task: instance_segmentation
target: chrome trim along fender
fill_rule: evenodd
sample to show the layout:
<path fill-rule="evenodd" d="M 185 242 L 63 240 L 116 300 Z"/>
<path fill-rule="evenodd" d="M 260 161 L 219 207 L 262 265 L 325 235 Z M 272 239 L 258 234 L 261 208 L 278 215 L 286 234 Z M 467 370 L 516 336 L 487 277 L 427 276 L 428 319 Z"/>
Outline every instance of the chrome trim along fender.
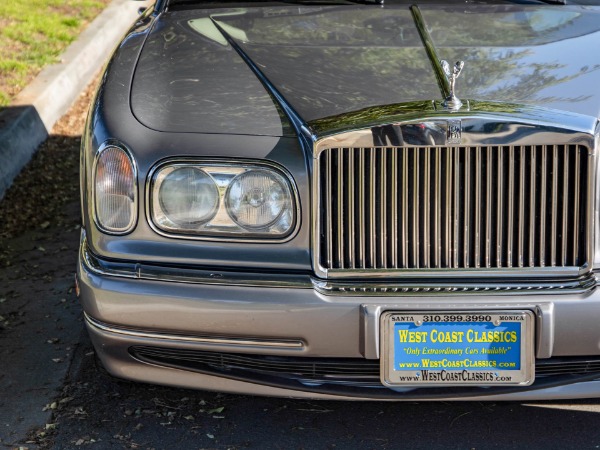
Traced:
<path fill-rule="evenodd" d="M 100 259 L 91 253 L 88 248 L 85 233 L 82 232 L 80 248 L 80 259 L 86 269 L 97 275 L 136 279 L 140 279 L 181 283 L 257 287 L 309 289 L 313 287 L 309 277 L 304 275 L 272 274 L 250 273 L 230 272 L 191 268 L 156 266 L 131 262 L 111 262 Z"/>

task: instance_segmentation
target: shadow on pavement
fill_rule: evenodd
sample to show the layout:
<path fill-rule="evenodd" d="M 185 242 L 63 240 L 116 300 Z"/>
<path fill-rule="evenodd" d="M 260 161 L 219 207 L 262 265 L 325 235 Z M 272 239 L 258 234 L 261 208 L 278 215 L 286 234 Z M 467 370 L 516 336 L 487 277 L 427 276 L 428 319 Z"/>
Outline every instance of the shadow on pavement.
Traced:
<path fill-rule="evenodd" d="M 600 443 L 600 432 L 598 425 L 600 401 L 515 403 L 471 402 L 398 403 L 313 401 L 230 395 L 140 384 L 117 380 L 101 373 L 96 367 L 90 342 L 86 336 L 76 355 L 71 374 L 61 397 L 64 403 L 60 404 L 55 417 L 58 427 L 48 441 L 52 448 L 67 449 L 77 445 L 96 443 L 102 448 L 205 448 L 310 449 L 341 448 L 364 449 L 447 449 L 596 448 Z"/>
<path fill-rule="evenodd" d="M 73 291 L 80 223 L 78 185 L 79 136 L 52 136 L 42 146 L 0 202 L 0 446 L 20 442 L 31 428 L 43 426 L 50 421 L 52 410 L 44 410 L 60 391 L 82 328 L 80 308 Z"/>

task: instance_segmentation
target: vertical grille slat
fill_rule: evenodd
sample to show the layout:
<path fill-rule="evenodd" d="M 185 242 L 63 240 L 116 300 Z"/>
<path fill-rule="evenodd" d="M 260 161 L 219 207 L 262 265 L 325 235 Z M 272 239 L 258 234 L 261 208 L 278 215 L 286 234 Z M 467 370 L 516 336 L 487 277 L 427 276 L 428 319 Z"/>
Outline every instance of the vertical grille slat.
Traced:
<path fill-rule="evenodd" d="M 420 149 L 420 153 L 424 154 L 423 181 L 423 196 L 425 201 L 421 202 L 423 213 L 423 248 L 422 252 L 423 258 L 423 268 L 430 268 L 430 229 L 431 199 L 430 195 L 431 183 L 430 171 L 431 173 L 430 160 L 430 153 L 429 149 Z"/>
<path fill-rule="evenodd" d="M 583 145 L 562 145 L 511 146 L 331 148 L 321 151 L 318 162 L 320 217 L 319 242 L 321 267 L 334 270 L 361 269 L 365 272 L 424 269 L 509 269 L 555 267 L 577 267 L 586 264 L 587 254 L 588 186 L 588 151 Z"/>
<path fill-rule="evenodd" d="M 471 153 L 469 148 L 464 148 L 465 156 L 464 183 L 464 226 L 463 249 L 463 263 L 465 268 L 470 268 L 471 244 L 471 233 L 472 231 L 470 227 L 471 217 L 471 181 L 470 177 L 471 173 Z"/>
<path fill-rule="evenodd" d="M 362 148 L 357 150 L 358 156 L 358 169 L 357 180 L 359 181 L 358 198 L 358 210 L 357 233 L 358 242 L 357 245 L 358 250 L 357 267 L 362 268 L 366 268 L 365 231 L 366 218 L 365 209 L 365 166 L 364 162 L 365 152 Z"/>
<path fill-rule="evenodd" d="M 567 264 L 567 244 L 568 224 L 569 196 L 569 147 L 564 145 L 563 152 L 564 165 L 563 169 L 564 173 L 562 201 L 563 201 L 562 210 L 562 224 L 561 237 L 562 241 L 561 258 L 561 265 L 564 266 Z"/>
<path fill-rule="evenodd" d="M 386 151 L 381 151 L 380 154 L 379 177 L 375 178 L 380 180 L 380 187 L 379 202 L 376 208 L 379 212 L 379 224 L 377 236 L 379 243 L 378 259 L 380 268 L 387 268 L 387 220 L 387 189 L 388 185 L 387 180 L 387 170 Z"/>
<path fill-rule="evenodd" d="M 355 156 L 352 151 L 348 151 L 348 193 L 347 191 L 348 198 L 347 202 L 348 208 L 348 225 L 349 233 L 351 236 L 355 235 L 355 189 L 354 164 Z M 347 251 L 349 256 L 348 267 L 352 268 L 356 268 L 355 249 L 355 244 L 353 239 L 347 240 Z"/>
<path fill-rule="evenodd" d="M 486 185 L 486 202 L 485 241 L 485 268 L 491 268 L 492 235 L 491 237 L 492 229 L 492 204 L 493 182 L 494 182 L 492 174 L 493 168 L 493 161 L 492 148 L 487 148 L 486 157 L 487 170 L 486 175 L 487 180 Z"/>
<path fill-rule="evenodd" d="M 518 259 L 517 263 L 518 267 L 523 267 L 524 263 L 524 241 L 525 209 L 525 165 L 527 157 L 527 147 L 525 151 L 521 152 L 519 163 L 519 177 L 518 194 L 519 204 L 518 208 L 517 235 L 517 251 Z"/>
<path fill-rule="evenodd" d="M 434 267 L 440 267 L 441 263 L 441 216 L 442 212 L 441 195 L 441 187 L 442 183 L 441 174 L 441 153 L 439 149 L 434 149 L 435 155 L 435 180 L 434 184 L 435 194 L 435 199 L 433 211 L 434 215 L 434 231 L 433 235 Z"/>
<path fill-rule="evenodd" d="M 542 267 L 546 266 L 546 247 L 545 243 L 546 237 L 546 213 L 547 207 L 546 203 L 547 185 L 547 146 L 543 146 L 541 160 L 541 178 L 540 201 L 540 216 L 541 220 L 539 245 L 540 257 L 540 266 Z"/>
<path fill-rule="evenodd" d="M 535 147 L 530 148 L 531 153 L 530 164 L 530 187 L 529 198 L 530 208 L 529 213 L 530 217 L 529 228 L 529 267 L 535 267 L 535 242 L 536 230 L 536 189 L 537 181 L 536 177 L 537 157 L 537 153 Z"/>
<path fill-rule="evenodd" d="M 449 267 L 459 267 L 459 255 L 460 227 L 459 223 L 460 217 L 460 188 L 459 190 L 460 182 L 460 150 L 457 148 L 454 149 L 454 190 L 454 199 L 453 210 L 454 218 L 453 222 L 454 230 L 453 253 L 454 257 L 453 264 Z"/>
<path fill-rule="evenodd" d="M 509 165 L 508 174 L 509 178 L 508 183 L 508 201 L 507 224 L 506 228 L 507 232 L 507 267 L 513 267 L 513 235 L 514 213 L 514 195 L 515 189 L 514 185 L 515 169 L 514 148 L 510 147 L 509 150 Z"/>
<path fill-rule="evenodd" d="M 400 194 L 398 188 L 399 184 L 398 177 L 398 162 L 397 158 L 398 152 L 395 148 L 391 153 L 391 186 L 392 194 L 390 216 L 390 233 L 389 246 L 391 265 L 392 268 L 398 268 L 398 215 L 399 217 L 398 208 L 398 199 Z"/>
<path fill-rule="evenodd" d="M 325 181 L 326 191 L 325 199 L 326 205 L 326 225 L 327 261 L 327 265 L 330 267 L 334 267 L 332 259 L 333 249 L 333 231 L 335 226 L 332 218 L 333 210 L 333 188 L 332 186 L 333 176 L 331 172 L 334 166 L 332 161 L 333 157 L 333 152 L 331 151 L 326 153 L 327 163 L 325 166 L 326 174 L 326 183 Z"/>
<path fill-rule="evenodd" d="M 408 230 L 409 226 L 408 217 L 409 189 L 409 173 L 408 169 L 409 159 L 409 151 L 402 151 L 402 183 L 403 187 L 402 192 L 402 222 L 401 220 L 402 232 L 401 242 L 402 250 L 402 258 L 400 267 L 405 268 L 409 268 L 409 261 L 408 257 L 409 253 L 409 243 L 408 245 L 409 234 Z"/>
<path fill-rule="evenodd" d="M 497 198 L 497 228 L 496 232 L 497 240 L 497 250 L 496 267 L 503 267 L 503 229 L 504 207 L 503 209 L 504 195 L 504 171 L 503 169 L 504 165 L 503 156 L 504 152 L 502 147 L 497 147 L 498 154 L 497 179 L 498 183 Z"/>
<path fill-rule="evenodd" d="M 573 248 L 573 257 L 574 265 L 579 265 L 580 263 L 578 259 L 579 245 L 578 247 L 579 229 L 579 207 L 580 193 L 578 189 L 575 189 L 574 212 L 573 240 L 574 241 Z M 581 168 L 580 157 L 580 152 L 576 150 L 575 155 L 575 168 L 574 172 L 575 180 L 575 186 L 579 185 L 580 179 L 580 172 Z"/>
<path fill-rule="evenodd" d="M 482 193 L 482 171 L 481 152 L 479 148 L 476 148 L 475 161 L 475 195 L 474 204 L 475 212 L 474 249 L 475 267 L 480 268 L 481 244 L 481 215 Z"/>
<path fill-rule="evenodd" d="M 375 154 L 376 149 L 370 149 L 369 154 L 369 209 L 368 207 L 369 213 L 368 218 L 369 224 L 368 231 L 369 255 L 368 264 L 372 267 L 377 267 L 376 256 L 376 221 L 377 217 L 375 205 L 377 200 L 376 183 L 376 152 Z"/>
<path fill-rule="evenodd" d="M 417 206 L 419 203 L 419 154 L 418 149 L 414 148 L 412 152 L 413 154 L 413 166 L 412 170 L 413 184 L 413 191 L 412 206 L 411 204 L 413 222 L 412 237 L 412 250 L 413 254 L 412 259 L 412 267 L 416 268 L 420 268 L 419 257 L 419 243 L 420 239 L 419 226 L 419 210 Z"/>
<path fill-rule="evenodd" d="M 550 236 L 552 237 L 556 236 L 557 224 L 557 216 L 558 184 L 558 146 L 553 146 L 552 173 L 552 198 L 551 209 L 552 213 L 551 218 L 551 229 Z M 556 266 L 556 240 L 551 238 L 551 255 L 550 264 L 552 267 Z"/>
<path fill-rule="evenodd" d="M 343 253 L 344 245 L 344 226 L 345 222 L 344 209 L 344 178 L 343 149 L 338 149 L 337 156 L 337 189 L 336 196 L 337 202 L 336 206 L 337 212 L 337 221 L 338 225 L 337 230 L 337 256 L 336 267 L 344 267 L 344 257 Z"/>
<path fill-rule="evenodd" d="M 452 232 L 453 212 L 452 204 L 454 196 L 453 195 L 453 164 L 452 166 L 453 158 L 453 149 L 449 148 L 446 152 L 446 177 L 445 198 L 446 202 L 445 217 L 446 222 L 445 225 L 445 236 L 446 236 L 443 248 L 445 251 L 445 257 L 444 266 L 449 268 L 452 264 Z"/>

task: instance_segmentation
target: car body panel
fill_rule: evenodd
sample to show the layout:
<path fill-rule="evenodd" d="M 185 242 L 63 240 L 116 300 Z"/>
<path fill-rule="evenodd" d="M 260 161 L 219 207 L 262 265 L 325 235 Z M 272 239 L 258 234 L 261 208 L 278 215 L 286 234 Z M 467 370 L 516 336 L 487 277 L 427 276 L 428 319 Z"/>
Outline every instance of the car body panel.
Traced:
<path fill-rule="evenodd" d="M 477 294 L 468 296 L 436 295 L 413 297 L 382 298 L 363 296 L 329 297 L 308 288 L 266 287 L 248 287 L 243 285 L 178 283 L 103 276 L 80 261 L 79 276 L 84 309 L 88 315 L 87 325 L 105 364 L 116 375 L 133 379 L 145 378 L 147 365 L 132 355 L 129 349 L 136 346 L 152 346 L 166 350 L 173 349 L 248 354 L 334 358 L 378 358 L 379 318 L 384 311 L 444 311 L 529 310 L 536 313 L 536 331 L 539 335 L 535 354 L 556 357 L 596 354 L 600 335 L 596 320 L 600 312 L 600 294 L 597 290 L 565 295 L 498 296 Z M 376 391 L 352 395 L 337 394 L 331 397 L 322 393 L 310 394 L 310 386 L 300 386 L 284 394 L 272 386 L 267 391 L 258 383 L 240 384 L 239 380 L 222 378 L 219 383 L 206 383 L 205 376 L 190 377 L 189 371 L 155 366 L 156 376 L 152 381 L 179 386 L 215 389 L 232 392 L 319 398 L 358 399 L 415 399 L 401 390 L 396 396 Z M 481 389 L 467 393 L 451 388 L 446 388 L 434 395 L 441 399 L 512 399 L 511 395 L 491 397 L 492 392 Z M 539 386 L 510 393 L 524 398 L 560 398 L 552 391 L 542 395 Z M 579 396 L 586 397 L 600 396 L 600 392 L 590 391 L 583 385 Z M 293 342 L 301 345 L 272 347 L 269 342 Z M 569 395 L 576 399 L 578 390 L 574 389 Z"/>
<path fill-rule="evenodd" d="M 312 288 L 262 287 L 250 287 L 241 285 L 178 283 L 138 279 L 106 279 L 87 269 L 84 280 L 85 296 L 84 307 L 91 317 L 112 325 L 186 335 L 231 336 L 299 340 L 305 343 L 301 350 L 289 350 L 288 354 L 301 352 L 306 356 L 324 356 L 355 357 L 364 356 L 365 348 L 374 347 L 378 337 L 377 316 L 369 326 L 363 323 L 371 308 L 380 308 L 372 314 L 378 315 L 385 310 L 413 311 L 510 310 L 523 309 L 545 311 L 551 305 L 553 312 L 548 314 L 545 325 L 553 329 L 551 347 L 553 356 L 591 355 L 598 351 L 600 336 L 597 319 L 600 315 L 600 292 L 592 291 L 556 296 L 547 294 L 506 296 L 469 294 L 465 296 L 440 294 L 393 298 L 352 295 L 326 296 Z M 380 356 L 369 351 L 370 358 Z M 577 319 L 577 328 L 571 325 Z M 543 320 L 540 312 L 537 320 Z"/>
<path fill-rule="evenodd" d="M 82 186 L 92 178 L 87 175 L 91 172 L 98 149 L 104 143 L 112 139 L 117 139 L 130 150 L 136 162 L 138 177 L 138 196 L 141 200 L 136 228 L 127 236 L 113 236 L 101 232 L 94 226 L 91 197 L 91 186 L 82 190 L 84 226 L 88 232 L 88 243 L 95 253 L 114 259 L 126 257 L 142 261 L 154 261 L 159 254 L 162 261 L 209 266 L 219 265 L 231 268 L 237 267 L 273 267 L 283 270 L 310 270 L 309 229 L 303 226 L 285 243 L 253 243 L 218 241 L 206 241 L 200 250 L 197 243 L 191 240 L 167 238 L 156 233 L 148 224 L 144 202 L 146 178 L 153 166 L 165 159 L 175 157 L 189 157 L 228 161 L 243 159 L 254 161 L 266 160 L 281 166 L 294 175 L 292 181 L 298 193 L 302 215 L 297 219 L 301 222 L 308 219 L 307 210 L 301 206 L 309 203 L 308 161 L 303 141 L 295 138 L 272 136 L 254 136 L 163 132 L 150 129 L 139 122 L 132 113 L 128 100 L 130 96 L 130 86 L 139 53 L 156 17 L 149 16 L 142 19 L 121 44 L 112 58 L 102 79 L 96 100 L 91 110 L 82 146 Z"/>
<path fill-rule="evenodd" d="M 262 135 L 271 136 L 294 135 L 287 118 L 238 54 L 228 44 L 216 43 L 200 37 L 191 25 L 201 20 L 187 14 L 173 14 L 169 20 L 162 21 L 155 26 L 147 39 L 136 70 L 132 86 L 132 111 L 142 124 L 157 131 Z M 201 26 L 213 26 L 208 18 L 208 23 Z"/>
<path fill-rule="evenodd" d="M 365 6 L 295 8 L 291 7 L 266 7 L 255 10 L 232 9 L 177 11 L 165 14 L 146 42 L 133 83 L 132 108 L 138 120 L 154 129 L 185 132 L 225 132 L 228 123 L 239 134 L 282 134 L 275 105 L 222 35 L 232 39 L 305 121 L 311 121 L 369 107 L 437 99 L 440 92 L 409 7 L 393 5 L 380 10 Z M 532 105 L 600 117 L 600 95 L 595 87 L 600 79 L 600 64 L 594 52 L 586 51 L 596 43 L 600 32 L 600 12 L 594 9 L 570 6 L 559 10 L 544 6 L 516 5 L 470 5 L 467 10 L 458 6 L 423 5 L 420 9 L 440 56 L 451 61 L 462 59 L 468 68 L 460 80 L 459 95 L 466 99 Z M 220 40 L 196 32 L 193 23 L 209 19 L 205 26 L 220 26 Z"/>

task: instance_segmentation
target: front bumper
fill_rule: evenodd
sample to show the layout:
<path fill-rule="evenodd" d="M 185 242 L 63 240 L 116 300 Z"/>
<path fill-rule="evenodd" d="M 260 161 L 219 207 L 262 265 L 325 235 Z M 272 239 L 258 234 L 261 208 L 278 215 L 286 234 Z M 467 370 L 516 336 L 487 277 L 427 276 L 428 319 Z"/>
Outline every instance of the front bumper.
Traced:
<path fill-rule="evenodd" d="M 337 399 L 463 399 L 516 400 L 600 397 L 600 377 L 600 293 L 595 287 L 579 290 L 563 290 L 552 293 L 540 290 L 533 295 L 518 292 L 505 295 L 473 292 L 468 295 L 445 295 L 438 293 L 426 293 L 416 296 L 371 296 L 367 294 L 324 295 L 307 276 L 291 277 L 239 274 L 224 277 L 220 274 L 204 272 L 202 276 L 182 275 L 175 270 L 156 271 L 152 277 L 145 277 L 142 271 L 127 271 L 125 265 L 114 265 L 112 271 L 105 270 L 87 250 L 84 243 L 79 263 L 78 276 L 87 326 L 98 354 L 109 372 L 122 378 L 175 386 L 252 394 Z M 540 369 L 547 363 L 564 364 L 550 375 L 538 377 L 530 387 L 386 389 L 374 380 L 372 371 L 379 359 L 379 315 L 388 310 L 403 311 L 466 311 L 531 310 L 536 316 L 536 356 Z M 330 361 L 333 365 L 351 362 L 368 368 L 368 376 L 349 378 L 337 377 L 275 376 L 272 370 L 242 370 L 239 361 L 246 354 L 248 359 L 247 367 L 263 362 L 260 358 L 269 357 L 289 363 L 296 361 Z M 209 364 L 212 356 L 219 356 L 221 364 Z M 231 356 L 236 362 L 228 365 L 221 362 Z"/>

